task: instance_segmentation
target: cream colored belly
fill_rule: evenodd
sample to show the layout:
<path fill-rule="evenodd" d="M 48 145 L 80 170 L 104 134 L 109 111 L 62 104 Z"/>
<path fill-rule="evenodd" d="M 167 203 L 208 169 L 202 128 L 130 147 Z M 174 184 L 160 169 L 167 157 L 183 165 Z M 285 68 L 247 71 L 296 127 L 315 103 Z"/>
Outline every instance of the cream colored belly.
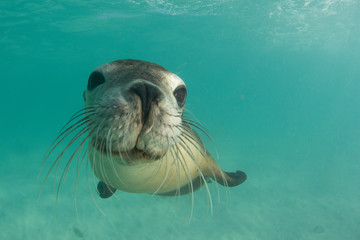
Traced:
<path fill-rule="evenodd" d="M 96 177 L 107 184 L 117 189 L 128 192 L 141 193 L 162 193 L 175 190 L 187 184 L 200 175 L 200 170 L 206 162 L 203 153 L 193 146 L 189 146 L 191 151 L 187 151 L 180 147 L 179 148 L 181 152 L 176 155 L 174 150 L 172 155 L 170 151 L 161 159 L 147 163 L 142 163 L 134 165 L 125 165 L 119 157 L 120 156 L 110 157 L 94 149 L 89 154 L 91 165 Z"/>

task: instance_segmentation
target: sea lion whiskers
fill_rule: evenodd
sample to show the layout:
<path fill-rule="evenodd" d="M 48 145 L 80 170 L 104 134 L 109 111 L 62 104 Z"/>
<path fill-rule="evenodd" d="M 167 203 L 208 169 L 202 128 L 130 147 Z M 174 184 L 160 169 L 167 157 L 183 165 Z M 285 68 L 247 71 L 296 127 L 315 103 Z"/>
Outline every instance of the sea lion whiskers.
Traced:
<path fill-rule="evenodd" d="M 93 132 L 89 132 L 89 138 L 91 139 L 89 145 L 91 146 L 90 150 L 93 154 L 93 158 L 95 158 L 95 153 L 94 149 L 98 148 L 100 152 L 101 151 L 107 152 L 106 154 L 108 155 L 108 149 L 104 147 L 104 146 L 106 139 L 102 137 L 101 139 L 99 133 L 103 131 L 106 128 L 105 121 L 107 118 L 105 117 L 97 125 L 93 128 Z M 101 155 L 99 159 L 100 164 L 99 171 L 102 173 L 107 172 L 103 170 L 103 163 L 104 165 L 103 155 Z M 93 181 L 95 185 L 95 188 L 98 194 L 100 195 L 99 189 L 96 186 L 95 175 L 93 171 Z M 113 195 L 114 191 L 115 190 L 113 190 L 109 187 L 108 186 L 106 190 L 110 190 Z M 90 158 L 88 158 L 88 163 L 90 160 Z M 105 176 L 106 178 L 106 174 L 102 174 Z M 94 132 L 95 131 L 96 132 L 94 136 Z M 99 139 L 101 140 L 99 143 Z M 111 153 L 110 156 L 112 156 Z M 87 176 L 88 178 L 88 173 Z"/>
<path fill-rule="evenodd" d="M 176 148 L 171 148 L 171 151 L 170 151 L 172 158 L 173 164 L 174 164 L 176 169 L 177 185 L 175 195 L 177 197 L 179 197 L 181 193 L 180 192 L 180 170 L 179 161 L 177 157 L 174 155 L 177 155 L 176 149 L 177 151 L 176 144 L 174 147 Z"/>
<path fill-rule="evenodd" d="M 79 110 L 73 114 L 65 125 L 64 124 L 62 128 L 61 128 L 59 132 L 62 132 L 64 129 L 66 127 L 73 121 L 78 118 L 85 115 L 85 116 L 89 116 L 87 115 L 90 114 L 94 112 L 95 112 L 95 111 L 94 107 L 88 106 L 90 107 L 85 107 Z"/>
<path fill-rule="evenodd" d="M 96 208 L 100 211 L 103 216 L 105 216 L 105 214 L 100 207 L 97 202 L 94 196 L 90 187 L 89 176 L 89 165 L 90 159 L 88 156 L 86 163 L 86 176 L 88 188 L 90 194 L 92 199 L 95 204 Z M 95 176 L 95 175 L 94 171 L 90 171 L 92 172 L 92 181 L 97 192 L 99 194 L 97 187 Z M 95 151 L 92 151 L 93 147 L 91 144 L 88 144 L 88 150 L 89 154 L 93 153 L 93 155 L 95 155 Z"/>
<path fill-rule="evenodd" d="M 157 172 L 161 169 L 161 165 L 167 163 L 168 167 L 167 169 L 164 177 L 158 188 L 156 189 L 154 193 L 152 193 L 152 196 L 156 195 L 164 184 L 167 179 L 168 178 L 171 167 L 172 162 L 171 161 L 171 155 L 167 154 L 167 157 L 165 163 L 162 161 L 158 161 L 159 165 Z M 156 173 L 155 174 L 156 176 Z"/>
<path fill-rule="evenodd" d="M 63 170 L 59 180 L 58 183 L 56 194 L 56 201 L 57 203 L 58 199 L 60 188 L 64 181 L 66 180 L 66 176 L 70 166 L 75 156 L 78 152 L 81 147 L 82 150 L 82 145 L 86 142 L 87 138 L 86 136 L 85 138 L 75 150 L 70 157 Z M 57 160 L 57 164 L 54 175 L 54 184 L 56 180 L 56 175 L 60 162 L 60 160 L 65 152 L 72 144 L 83 136 L 83 135 L 87 130 L 87 128 L 85 127 L 77 133 L 69 142 L 65 148 L 59 156 Z"/>
<path fill-rule="evenodd" d="M 76 173 L 76 177 L 74 187 L 74 205 L 77 217 L 79 220 L 79 216 L 77 208 L 77 186 L 79 183 L 79 176 L 80 170 L 84 160 L 88 153 L 89 147 L 89 145 L 88 145 L 83 153 L 83 155 L 80 160 L 80 158 L 83 146 L 84 146 L 86 141 L 89 137 L 90 136 L 87 136 L 84 142 L 81 147 L 80 151 L 78 155 L 77 164 Z"/>
<path fill-rule="evenodd" d="M 184 128 L 183 126 L 184 132 L 184 137 L 196 148 L 198 148 L 199 147 L 192 142 L 195 141 L 198 145 L 202 145 L 202 146 L 204 149 L 204 151 L 202 151 L 199 149 L 198 149 L 201 155 L 205 160 L 209 157 L 212 158 L 211 154 L 209 153 L 208 152 L 205 147 L 203 142 L 198 138 L 195 138 L 191 132 L 190 128 L 186 125 L 188 122 L 187 123 L 185 119 L 184 122 Z M 228 186 L 227 181 L 222 170 L 216 165 L 215 166 L 220 174 L 224 184 L 223 184 L 226 188 L 226 190 Z M 214 171 L 214 168 L 212 164 L 209 163 L 207 164 L 214 180 L 217 182 L 218 182 L 218 180 Z M 216 185 L 218 196 L 218 200 L 220 203 L 220 190 L 218 185 Z M 211 140 L 211 139 L 209 135 L 206 136 L 209 138 L 210 142 Z M 205 133 L 206 130 L 205 129 L 201 132 Z"/>
<path fill-rule="evenodd" d="M 62 142 L 73 132 L 78 131 L 78 133 L 70 140 L 68 144 L 58 156 L 49 170 L 44 180 L 43 184 L 45 183 L 48 176 L 52 170 L 56 163 L 56 169 L 54 175 L 54 184 L 56 179 L 56 173 L 60 163 L 62 157 L 66 150 L 86 132 L 90 130 L 86 128 L 92 125 L 92 122 L 88 119 L 91 115 L 84 117 L 64 130 L 64 128 L 77 118 L 83 115 L 82 111 L 86 111 L 92 108 L 86 108 L 81 110 L 76 113 L 71 118 L 68 122 L 62 129 L 60 133 L 52 145 L 52 148 L 46 157 L 47 158 L 54 150 Z M 67 162 L 66 166 L 63 170 L 63 172 L 59 181 L 56 193 L 56 202 L 58 201 L 58 197 L 61 184 L 65 179 L 71 163 L 77 152 L 78 153 L 77 164 L 77 170 L 74 188 L 74 205 L 77 212 L 76 205 L 76 189 L 78 181 L 78 177 L 80 168 L 81 168 L 82 162 L 88 151 L 88 147 L 84 153 L 79 164 L 79 161 L 83 147 L 88 139 L 87 135 L 79 145 Z M 86 126 L 79 130 L 80 127 L 85 124 L 87 124 Z M 64 138 L 60 139 L 61 135 Z M 63 135 L 66 133 L 65 137 Z"/>
<path fill-rule="evenodd" d="M 219 159 L 218 150 L 217 152 L 216 146 L 213 140 L 210 135 L 207 131 L 200 123 L 200 122 L 192 120 L 187 118 L 183 118 L 185 122 L 191 126 L 192 126 L 199 130 L 204 134 L 206 135 L 206 136 L 212 144 L 215 150 L 217 159 Z M 228 196 L 228 188 L 229 186 L 223 172 L 220 168 L 221 167 L 215 166 L 217 167 L 219 171 L 225 187 L 226 187 L 225 190 L 227 195 L 225 196 Z M 215 181 L 218 182 L 217 179 L 216 174 L 214 173 L 212 165 L 210 163 L 210 170 L 212 174 Z M 218 185 L 216 185 L 218 196 L 218 200 L 220 203 L 220 190 Z M 193 138 L 190 131 L 187 129 L 184 130 L 188 133 L 186 135 L 189 137 Z M 206 149 L 204 143 L 201 141 L 200 145 L 201 143 L 205 150 Z M 208 153 L 207 150 L 206 151 L 210 158 L 211 156 L 212 158 L 211 154 Z"/>
<path fill-rule="evenodd" d="M 60 180 L 59 179 L 58 189 L 59 191 L 60 187 L 61 183 L 65 181 L 68 172 L 71 164 L 76 154 L 78 154 L 78 161 L 82 151 L 84 145 L 87 141 L 89 137 L 89 135 L 86 135 L 84 139 L 80 142 L 79 146 L 75 149 L 73 153 L 70 157 L 66 165 L 63 170 Z M 83 136 L 86 132 L 91 132 L 90 128 L 88 127 L 92 125 L 90 124 L 78 131 L 78 133 L 71 139 L 69 143 L 63 151 L 64 152 L 66 151 L 68 147 Z M 55 171 L 55 176 L 60 162 L 60 160 L 57 165 L 57 167 Z"/>
<path fill-rule="evenodd" d="M 184 118 L 181 124 L 182 125 L 176 126 L 182 133 L 182 137 L 181 135 L 180 138 L 184 137 L 187 141 L 191 143 L 201 154 L 204 159 L 206 158 L 205 153 L 204 153 L 200 150 L 198 145 L 202 145 L 203 147 L 203 143 L 191 135 L 189 128 L 186 124 L 187 124 L 187 122 Z M 178 155 L 177 156 L 173 158 L 175 159 L 182 164 L 182 167 L 184 171 L 187 176 L 191 181 L 189 181 L 188 187 L 192 190 L 188 192 L 191 194 L 193 194 L 194 189 L 191 178 L 192 180 L 191 174 L 188 168 L 186 161 L 181 161 L 184 160 L 184 155 L 183 157 L 182 153 L 177 145 L 175 145 L 177 149 L 178 150 L 174 152 Z M 197 163 L 194 157 L 193 153 L 192 153 L 190 148 L 183 139 L 182 141 L 184 145 L 183 148 L 186 148 L 190 157 L 194 160 L 196 165 Z M 206 185 L 206 181 L 207 182 L 205 178 L 203 178 L 203 181 Z M 176 153 L 178 152 L 182 155 L 181 157 Z M 212 172 L 214 176 L 215 180 L 216 179 L 216 175 Z M 198 165 L 198 168 L 201 172 L 201 170 Z M 179 187 L 178 186 L 177 192 L 179 191 Z M 193 143 L 196 142 L 197 144 Z M 210 201 L 211 203 L 211 198 Z"/>
<path fill-rule="evenodd" d="M 218 156 L 218 153 L 214 142 L 210 135 L 206 129 L 206 128 L 201 125 L 199 121 L 196 121 L 184 116 L 183 117 L 184 122 L 185 122 L 191 126 L 196 128 L 196 129 L 200 131 L 209 139 L 213 146 Z M 203 142 L 201 142 L 202 145 L 205 149 L 205 146 Z"/>
<path fill-rule="evenodd" d="M 168 209 L 169 210 L 172 208 L 175 203 L 180 197 L 181 194 L 180 189 L 181 188 L 180 183 L 180 168 L 178 159 L 175 157 L 174 153 L 176 150 L 175 146 L 169 150 L 171 157 L 172 164 L 175 165 L 176 174 L 174 175 L 177 177 L 176 186 L 175 190 L 170 193 L 160 193 L 157 195 L 164 196 L 170 196 L 174 197 L 171 204 Z"/>
<path fill-rule="evenodd" d="M 179 161 L 179 157 L 177 153 L 177 145 L 176 147 L 177 140 L 173 137 L 171 137 L 171 141 L 172 141 L 170 144 L 170 138 L 167 136 L 163 136 L 165 137 L 167 141 L 168 151 L 167 156 L 168 154 L 170 158 L 171 156 L 171 160 L 168 171 L 170 171 L 171 164 L 174 164 L 176 168 L 176 173 L 178 180 L 177 186 L 178 185 L 175 196 L 176 195 L 178 194 L 180 197 L 180 174 Z M 176 136 L 175 132 L 174 134 L 174 129 L 178 129 L 181 133 L 181 128 L 179 125 L 173 124 L 169 124 L 163 123 L 163 125 L 169 128 L 172 133 L 173 136 Z M 180 116 L 182 115 L 176 115 L 172 114 L 167 111 L 164 111 L 162 112 L 170 116 L 182 117 Z M 158 190 L 152 195 L 156 194 L 159 189 Z M 174 156 L 174 151 L 175 153 L 176 156 Z M 175 148 L 174 150 L 173 152 L 173 148 Z M 169 154 L 170 151 L 170 156 Z"/>
<path fill-rule="evenodd" d="M 206 129 L 195 116 L 191 113 L 185 110 L 184 115 L 188 115 L 191 117 L 188 117 L 184 116 L 183 118 L 184 122 L 197 129 L 207 137 L 211 143 L 215 150 L 216 156 L 217 161 L 219 158 L 218 152 L 215 144 L 212 138 Z M 218 171 L 221 176 L 223 185 L 225 186 L 226 195 L 228 198 L 228 192 L 229 192 L 228 188 L 229 186 L 225 176 L 223 172 L 220 168 L 220 167 L 216 165 L 216 167 Z M 208 165 L 211 167 L 210 170 L 212 173 L 213 177 L 216 182 L 218 182 L 217 179 L 216 174 L 214 173 L 212 165 Z M 203 142 L 199 139 L 202 145 L 209 157 L 213 158 L 209 152 L 207 151 L 205 146 Z M 216 185 L 218 194 L 218 199 L 220 202 L 220 192 L 219 187 L 220 186 Z M 188 132 L 188 136 L 192 136 L 190 129 L 186 128 L 187 132 Z M 194 120 L 190 118 L 194 118 L 196 120 Z M 213 160 L 215 162 L 216 162 L 214 158 Z"/>
<path fill-rule="evenodd" d="M 110 160 L 111 166 L 112 164 L 112 169 L 115 174 L 119 180 L 120 181 L 124 184 L 125 184 L 121 177 L 119 175 L 115 170 L 114 159 L 113 161 L 112 154 L 112 144 L 113 130 L 111 126 L 108 131 L 108 133 L 106 139 L 106 147 L 107 155 Z M 108 188 L 110 191 L 113 196 L 116 190 L 113 190 L 112 187 L 109 186 Z M 106 178 L 108 181 L 109 179 L 107 175 L 105 169 L 103 172 L 104 178 Z M 114 196 L 118 199 L 120 198 L 116 195 Z M 103 167 L 104 169 L 104 166 Z"/>
<path fill-rule="evenodd" d="M 178 117 L 182 118 L 183 116 L 184 115 L 180 112 L 179 112 L 176 114 L 172 114 L 166 111 L 164 111 L 165 114 L 173 117 Z"/>
<path fill-rule="evenodd" d="M 38 197 L 40 197 L 40 195 L 45 183 L 47 180 L 51 172 L 54 168 L 56 165 L 54 176 L 54 186 L 55 188 L 56 174 L 56 173 L 60 163 L 60 161 L 64 154 L 67 150 L 78 138 L 82 136 L 83 132 L 87 130 L 87 126 L 82 126 L 84 125 L 89 121 L 87 117 L 83 118 L 60 133 L 56 139 L 52 144 L 49 149 L 47 154 L 46 154 L 41 167 L 40 169 L 39 176 L 41 173 L 41 171 L 46 161 L 53 152 L 59 145 L 61 143 L 71 134 L 76 131 L 82 132 L 80 134 L 78 133 L 71 139 L 67 145 L 63 150 L 58 156 L 52 164 L 45 177 L 42 183 L 39 193 Z M 82 127 L 79 131 L 78 129 Z"/>
<path fill-rule="evenodd" d="M 168 158 L 164 161 L 163 160 L 157 161 L 158 156 L 154 153 L 153 153 L 148 161 L 148 162 L 152 162 L 155 161 L 159 163 L 156 169 L 153 169 L 153 174 L 149 174 L 149 178 L 147 179 L 153 178 L 153 176 L 156 176 L 161 169 L 162 168 L 162 164 L 166 164 L 166 162 L 169 162 L 170 163 L 168 168 L 170 168 L 174 158 L 170 158 L 169 152 L 173 146 L 176 142 L 174 138 L 172 138 L 172 142 L 170 142 L 170 140 L 168 136 L 164 135 L 161 136 L 166 139 L 166 147 L 163 148 L 167 149 L 167 153 L 163 156 Z M 163 123 L 163 125 L 167 127 L 173 132 L 173 130 L 176 126 L 177 125 L 171 124 L 167 124 Z M 160 186 L 153 194 L 151 195 L 155 195 L 160 189 Z M 165 180 L 162 180 L 161 186 L 162 185 L 163 185 Z M 143 169 L 147 167 L 145 164 L 143 167 Z M 166 111 L 162 111 L 162 113 L 167 113 Z M 166 176 L 168 173 L 169 172 L 166 172 Z M 172 134 L 175 135 L 175 133 Z"/>
<path fill-rule="evenodd" d="M 124 184 L 127 184 L 124 181 L 117 172 L 115 167 L 114 162 L 115 160 L 113 159 L 112 152 L 112 139 L 113 137 L 112 128 L 109 128 L 109 134 L 111 130 L 111 136 L 108 142 L 109 142 L 109 145 L 108 156 L 110 160 L 110 162 L 112 165 L 113 172 L 117 175 L 116 176 L 119 180 L 120 181 Z M 119 152 L 120 156 L 121 158 L 121 155 Z"/>
<path fill-rule="evenodd" d="M 183 155 L 179 149 L 178 145 L 177 144 L 178 140 L 175 140 L 173 136 L 172 139 L 174 144 L 175 142 L 174 146 L 173 146 L 176 157 L 173 157 L 174 160 L 176 164 L 176 169 L 178 180 L 178 186 L 176 190 L 176 195 L 180 196 L 181 195 L 180 184 L 180 163 L 189 181 L 190 186 L 189 187 L 191 186 L 191 193 L 189 194 L 192 194 L 193 190 L 192 183 L 192 179 L 191 174 L 189 170 Z M 181 132 L 183 131 L 181 125 L 175 125 L 173 126 Z M 176 136 L 175 135 L 172 128 L 171 131 L 172 131 L 174 136 Z M 185 163 L 186 169 L 184 166 Z M 181 136 L 177 137 L 180 138 Z M 181 117 L 181 115 L 178 116 Z M 180 156 L 179 154 L 180 152 Z"/>
<path fill-rule="evenodd" d="M 174 144 L 171 149 L 175 149 L 174 150 L 176 156 L 175 157 L 173 151 L 171 151 L 171 153 L 175 162 L 176 172 L 177 178 L 178 178 L 177 182 L 177 186 L 175 196 L 176 196 L 180 197 L 181 193 L 180 186 L 180 163 L 182 166 L 181 159 L 179 159 L 178 151 L 177 140 L 175 140 L 173 136 L 172 139 L 172 140 Z M 172 127 L 171 131 L 172 131 L 174 136 L 175 136 L 173 129 Z M 179 128 L 179 126 L 177 125 L 175 125 L 175 128 Z"/>
<path fill-rule="evenodd" d="M 216 154 L 216 158 L 219 159 L 219 157 L 217 149 L 215 144 L 212 138 L 207 130 L 200 122 L 190 111 L 186 110 L 183 115 L 182 118 L 184 120 L 191 126 L 192 126 L 201 131 L 210 141 L 214 149 Z M 204 147 L 206 150 L 205 146 Z"/>
<path fill-rule="evenodd" d="M 194 189 L 193 182 L 190 170 L 189 169 L 184 157 L 177 144 L 175 146 L 176 151 L 175 152 L 177 156 L 177 162 L 180 163 L 189 181 L 188 187 L 189 189 L 189 198 L 191 202 L 191 207 L 189 220 L 190 222 L 192 218 L 195 200 L 194 197 Z M 180 197 L 180 187 L 178 187 L 179 195 Z M 180 173 L 177 174 L 180 175 Z M 177 177 L 180 178 L 180 176 Z M 178 155 L 180 154 L 181 156 Z"/>
<path fill-rule="evenodd" d="M 100 174 L 104 177 L 105 182 L 108 182 L 109 180 L 108 176 L 106 175 L 108 174 L 105 168 L 105 161 L 107 161 L 107 157 L 106 159 L 105 156 L 108 156 L 109 152 L 108 146 L 106 144 L 107 138 L 105 137 L 101 137 L 101 141 L 99 147 L 100 151 L 104 152 L 106 154 L 101 155 L 98 161 L 100 162 L 99 165 L 99 170 Z M 110 190 L 111 193 L 114 193 L 113 192 L 109 185 L 107 185 L 103 187 L 105 187 L 105 190 Z M 103 127 L 104 129 L 100 131 L 102 131 L 104 130 L 106 126 L 104 125 Z M 100 192 L 98 188 L 99 194 Z M 110 128 L 109 129 L 110 131 Z"/>
<path fill-rule="evenodd" d="M 83 146 L 86 142 L 88 138 L 88 136 L 86 136 L 80 143 L 78 146 L 72 154 L 63 170 L 62 175 L 61 179 L 60 177 L 60 182 L 66 180 L 66 177 L 69 170 L 69 168 L 76 154 L 81 154 L 81 153 Z M 83 135 L 85 133 L 89 130 L 85 128 L 81 130 L 76 134 L 79 136 L 74 136 L 77 138 L 73 140 L 75 141 L 74 142 L 78 139 L 80 139 Z"/>
<path fill-rule="evenodd" d="M 157 176 L 162 167 L 163 164 L 168 164 L 168 167 L 165 173 L 165 175 L 162 181 L 159 185 L 159 186 L 152 194 L 152 196 L 156 195 L 158 193 L 168 177 L 171 168 L 172 162 L 171 154 L 170 156 L 168 151 L 167 153 L 163 156 L 167 158 L 159 161 L 156 160 L 157 155 L 153 154 L 148 162 L 151 163 L 152 161 L 156 161 L 158 163 L 156 168 L 153 169 L 153 173 L 149 175 L 147 179 L 145 179 L 145 181 L 150 180 L 155 176 Z M 167 149 L 171 150 L 169 139 L 166 136 L 167 142 Z M 144 170 L 148 167 L 146 164 L 140 169 Z"/>
<path fill-rule="evenodd" d="M 194 164 L 194 165 L 198 171 L 200 175 L 202 180 L 204 181 L 204 185 L 206 189 L 209 202 L 210 206 L 211 215 L 213 215 L 213 207 L 211 194 L 207 183 L 207 180 L 204 175 L 196 160 L 195 159 L 194 155 L 192 151 L 186 143 L 182 138 L 178 138 L 180 139 L 179 145 L 180 144 L 182 147 L 187 153 Z"/>
<path fill-rule="evenodd" d="M 186 128 L 184 128 L 186 133 L 184 133 L 184 137 L 196 148 L 198 148 L 199 147 L 192 142 L 193 141 L 194 141 L 198 144 L 203 146 L 205 150 L 204 144 L 203 142 L 196 139 L 192 136 L 190 130 Z M 212 175 L 214 180 L 217 182 L 217 178 L 215 172 L 214 174 L 213 168 L 210 163 L 207 165 L 211 167 L 209 169 Z M 200 149 L 199 149 L 201 156 L 205 159 L 207 159 L 207 153 L 206 149 L 204 153 L 204 151 L 200 151 Z M 219 187 L 220 186 L 216 185 L 218 196 L 219 202 L 220 200 L 220 194 Z M 226 183 L 226 179 L 224 177 L 224 179 Z M 222 172 L 221 170 L 220 172 Z"/>
<path fill-rule="evenodd" d="M 73 143 L 77 141 L 79 139 L 88 131 L 88 127 L 87 123 L 92 121 L 88 120 L 85 120 L 85 121 L 77 126 L 66 134 L 63 139 L 62 138 L 60 142 L 57 143 L 59 144 L 68 136 L 73 133 L 75 134 L 65 147 L 58 157 L 55 161 L 56 162 L 57 162 L 54 174 L 54 181 L 56 180 L 57 172 L 60 165 L 60 161 L 65 153 L 68 149 L 69 147 L 73 145 Z M 77 129 L 80 127 L 82 127 L 81 129 Z M 49 171 L 50 171 L 53 169 L 51 168 Z M 81 126 L 86 125 L 83 127 Z M 77 134 L 76 132 L 77 130 Z M 56 145 L 55 147 L 57 147 Z"/>
<path fill-rule="evenodd" d="M 90 119 L 89 118 L 89 116 L 86 116 L 84 117 L 64 130 L 65 126 L 69 125 L 75 118 L 74 117 L 68 121 L 59 133 L 55 140 L 52 143 L 48 149 L 44 157 L 40 170 L 38 174 L 38 179 L 40 175 L 44 165 L 47 160 L 53 152 L 59 145 L 62 141 L 68 137 L 69 135 L 75 131 L 80 127 L 85 124 L 86 120 Z"/>

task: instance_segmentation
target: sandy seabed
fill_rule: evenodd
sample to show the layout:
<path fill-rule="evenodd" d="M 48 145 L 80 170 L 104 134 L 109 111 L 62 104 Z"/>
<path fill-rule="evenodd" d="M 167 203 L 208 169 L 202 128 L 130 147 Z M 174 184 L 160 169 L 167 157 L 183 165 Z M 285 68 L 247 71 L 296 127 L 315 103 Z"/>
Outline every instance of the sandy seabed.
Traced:
<path fill-rule="evenodd" d="M 76 208 L 74 194 L 75 170 L 70 171 L 65 183 L 61 187 L 58 200 L 53 186 L 53 175 L 51 174 L 42 191 L 41 197 L 37 199 L 41 184 L 35 182 L 41 161 L 34 160 L 42 154 L 34 153 L 25 161 L 30 164 L 24 167 L 24 156 L 11 155 L 3 159 L 0 187 L 0 239 L 8 240 L 19 239 L 168 239 L 247 239 L 314 239 L 318 240 L 341 239 L 360 239 L 360 231 L 357 224 L 360 222 L 359 193 L 355 186 L 345 184 L 352 181 L 351 176 L 344 176 L 340 182 L 336 181 L 338 176 L 325 168 L 322 177 L 329 171 L 329 178 L 323 178 L 302 166 L 296 169 L 284 164 L 285 160 L 278 156 L 267 156 L 267 164 L 261 166 L 249 164 L 253 159 L 244 168 L 249 178 L 244 184 L 232 189 L 217 188 L 215 183 L 210 184 L 213 207 L 213 216 L 211 213 L 208 196 L 204 188 L 194 194 L 194 208 L 191 215 L 191 199 L 188 195 L 177 198 L 162 197 L 143 194 L 132 194 L 118 191 L 116 196 L 105 200 L 99 198 L 96 194 L 93 179 L 89 179 L 91 194 L 88 187 L 85 171 L 80 172 L 76 196 Z M 335 179 L 333 184 L 327 179 Z M 236 161 L 229 156 L 230 161 Z M 8 172 L 4 171 L 6 165 Z"/>

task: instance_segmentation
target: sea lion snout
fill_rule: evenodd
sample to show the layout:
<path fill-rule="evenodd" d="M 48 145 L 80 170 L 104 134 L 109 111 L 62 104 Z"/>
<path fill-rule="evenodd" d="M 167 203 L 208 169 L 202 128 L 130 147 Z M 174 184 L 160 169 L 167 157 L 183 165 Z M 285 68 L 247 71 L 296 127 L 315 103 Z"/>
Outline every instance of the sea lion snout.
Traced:
<path fill-rule="evenodd" d="M 161 95 L 162 97 L 162 92 L 155 86 L 149 83 L 143 82 L 139 82 L 130 87 L 129 91 L 132 92 L 140 98 L 141 102 L 141 112 L 142 116 L 141 117 L 143 125 L 146 121 L 148 119 L 152 104 L 160 101 Z"/>

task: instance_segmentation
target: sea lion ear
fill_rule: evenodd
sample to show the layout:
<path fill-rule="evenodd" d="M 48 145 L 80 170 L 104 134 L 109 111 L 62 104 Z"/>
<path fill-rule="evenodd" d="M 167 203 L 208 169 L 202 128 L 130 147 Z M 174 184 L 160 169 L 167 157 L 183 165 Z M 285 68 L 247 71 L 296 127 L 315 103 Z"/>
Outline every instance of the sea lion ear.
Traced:
<path fill-rule="evenodd" d="M 115 193 L 116 189 L 112 187 L 101 181 L 100 180 L 97 186 L 97 189 L 98 193 L 101 198 L 108 198 L 110 197 Z"/>

